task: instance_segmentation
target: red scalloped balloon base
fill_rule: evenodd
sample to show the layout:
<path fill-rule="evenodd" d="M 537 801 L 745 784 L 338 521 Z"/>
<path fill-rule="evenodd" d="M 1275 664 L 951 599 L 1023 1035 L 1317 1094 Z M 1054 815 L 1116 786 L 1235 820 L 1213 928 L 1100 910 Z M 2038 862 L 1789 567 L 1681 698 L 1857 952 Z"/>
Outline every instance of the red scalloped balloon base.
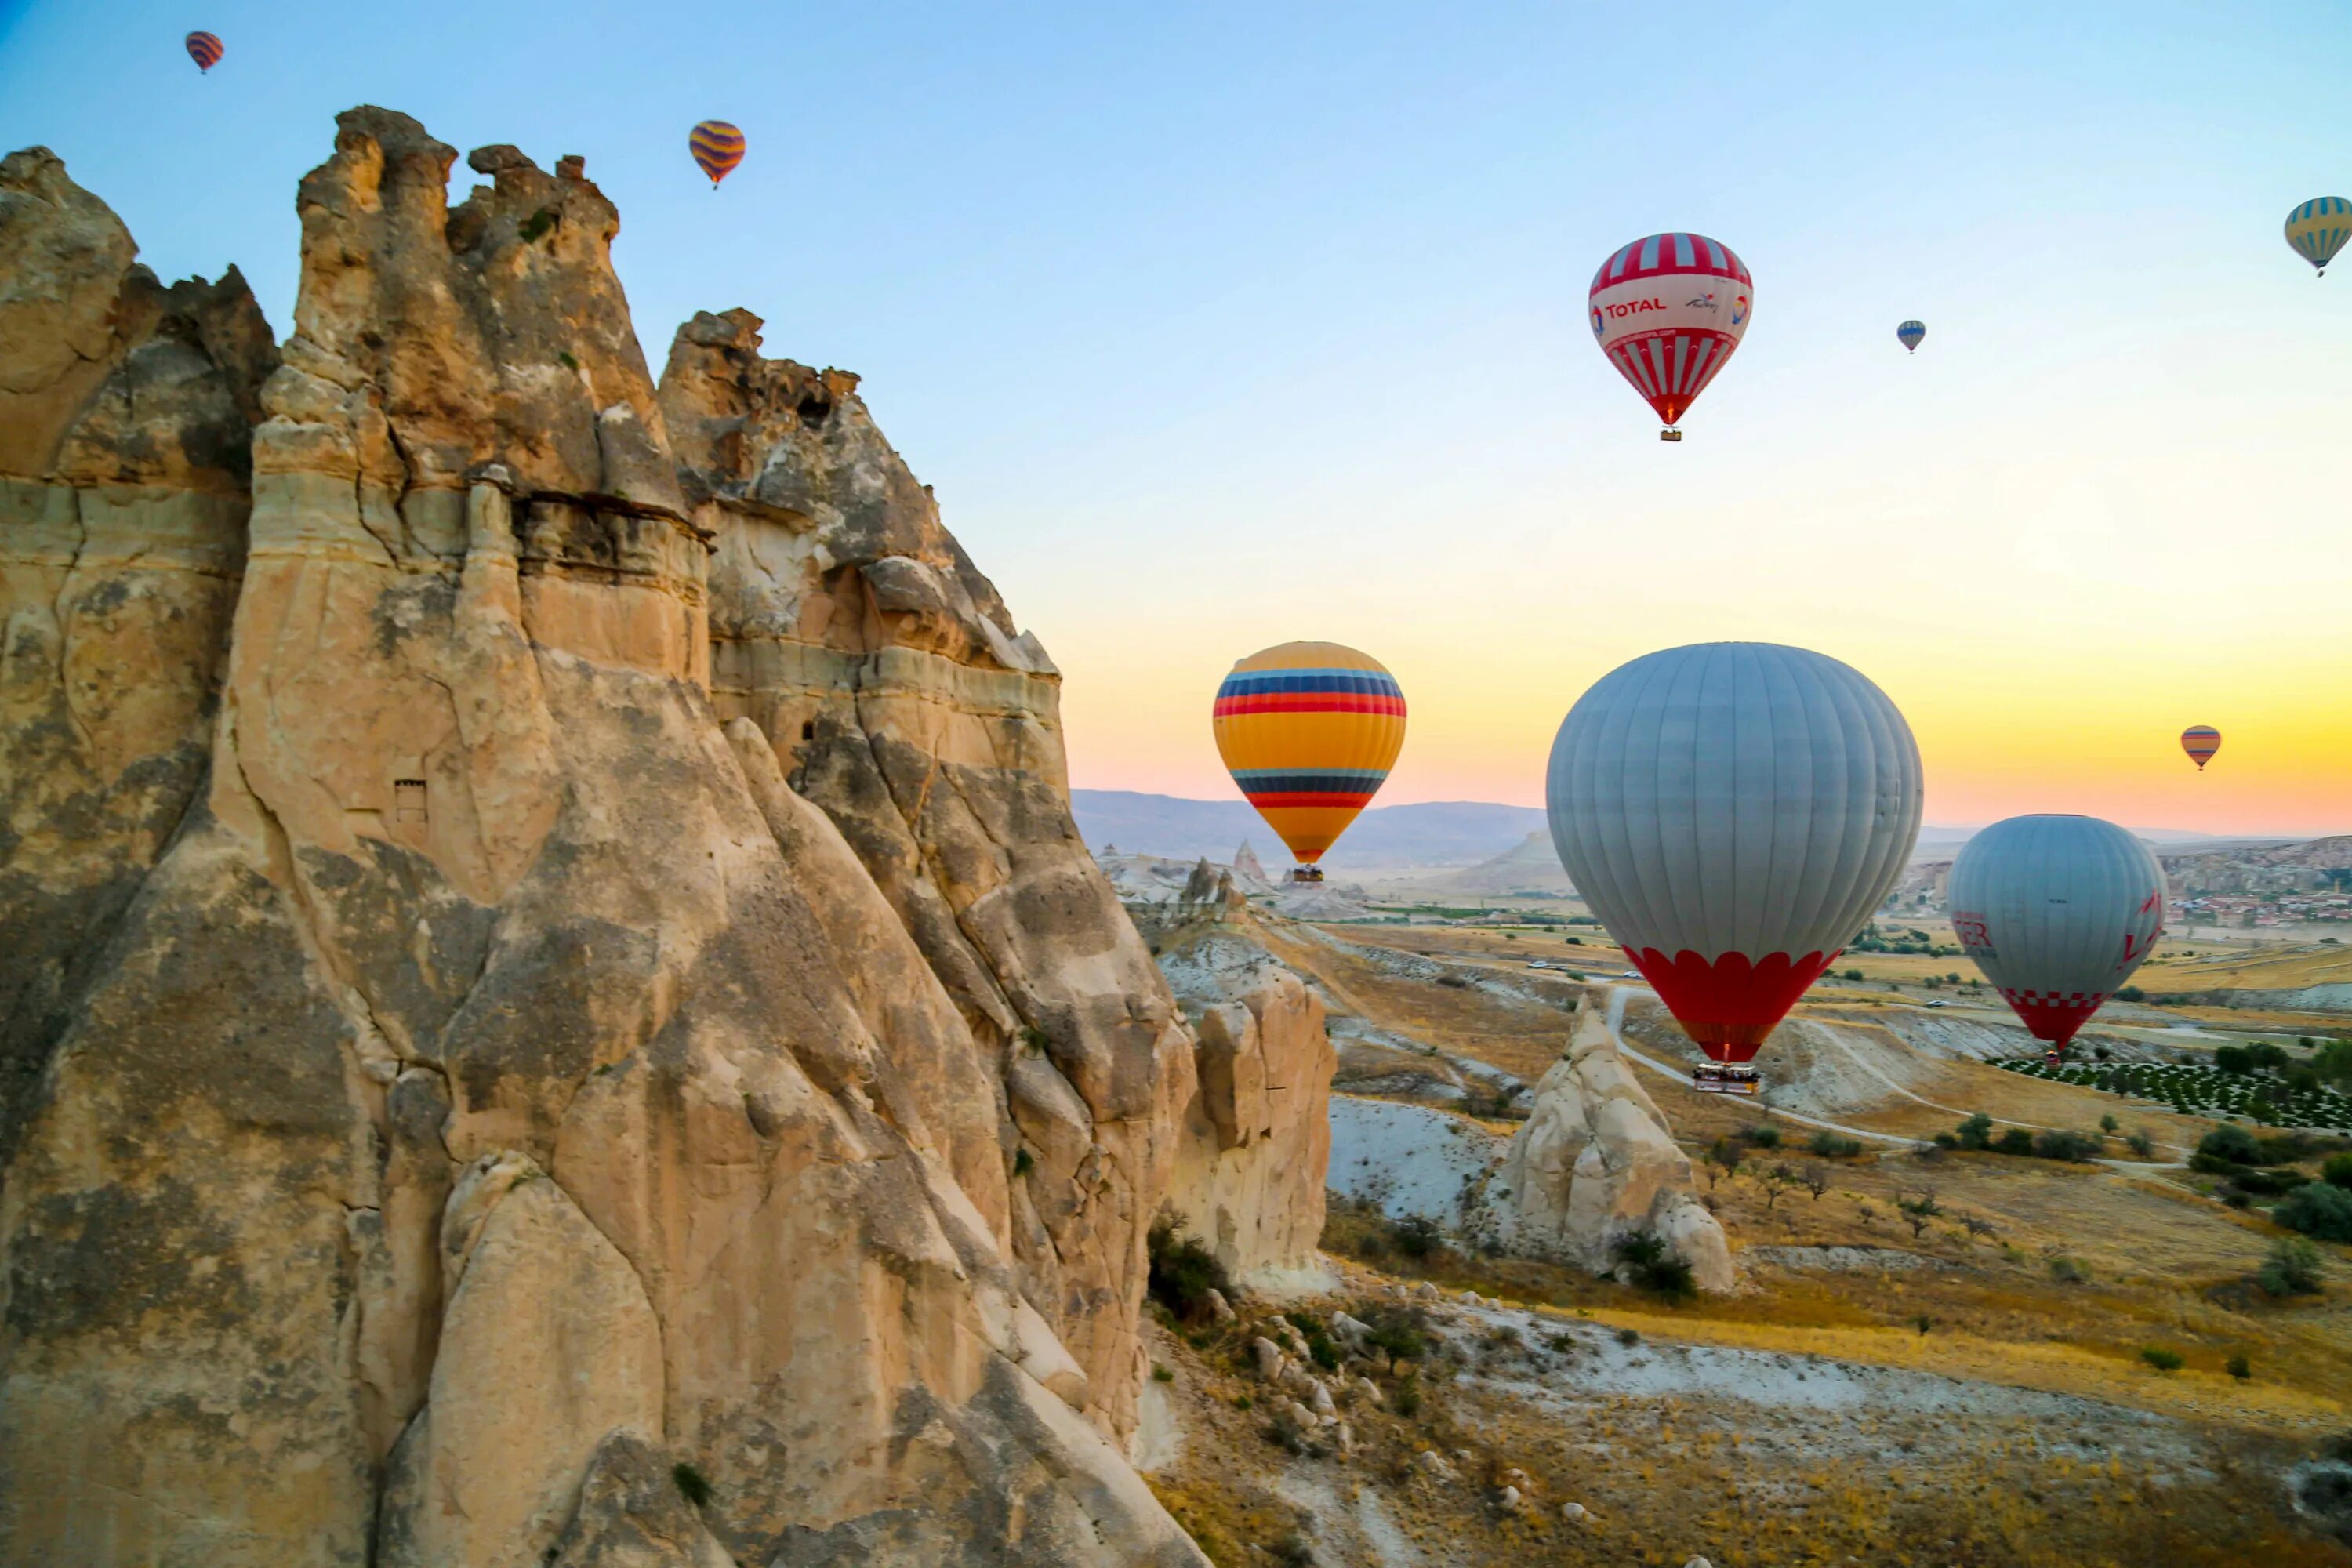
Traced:
<path fill-rule="evenodd" d="M 1684 950 L 1669 960 L 1659 949 L 1626 950 L 1627 956 L 1709 1059 L 1730 1064 L 1748 1063 L 1786 1013 L 1838 955 L 1815 952 L 1796 959 L 1785 952 L 1771 952 L 1758 962 L 1742 953 L 1728 952 L 1711 963 L 1695 951 Z"/>

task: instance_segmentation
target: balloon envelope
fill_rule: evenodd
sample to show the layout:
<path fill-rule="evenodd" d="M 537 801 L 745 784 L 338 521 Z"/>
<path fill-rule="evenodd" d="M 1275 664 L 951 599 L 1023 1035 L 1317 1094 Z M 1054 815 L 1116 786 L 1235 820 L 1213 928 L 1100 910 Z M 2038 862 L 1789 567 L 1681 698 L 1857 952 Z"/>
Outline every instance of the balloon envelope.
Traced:
<path fill-rule="evenodd" d="M 1370 656 L 1333 642 L 1292 642 L 1263 650 L 1238 661 L 1217 690 L 1212 724 L 1220 754 L 1245 796 L 1301 863 L 1312 865 L 1371 800 L 1401 751 L 1406 727 L 1406 706 L 1395 679 Z"/>
<path fill-rule="evenodd" d="M 1621 666 L 1585 692 L 1564 719 L 1550 755 L 1546 807 L 1556 847 L 1579 892 L 1708 1058 L 1732 1063 L 1748 1061 L 1778 1021 L 1871 916 L 1897 879 L 1917 835 L 1922 807 L 1922 768 L 1911 731 L 1891 700 L 1859 671 L 1817 652 L 1769 644 L 1723 643 L 1664 649 Z"/>
<path fill-rule="evenodd" d="M 689 137 L 689 152 L 696 162 L 715 186 L 742 161 L 746 149 L 746 139 L 737 126 L 724 121 L 706 120 L 694 126 Z"/>
<path fill-rule="evenodd" d="M 225 48 L 219 37 L 208 32 L 196 31 L 186 35 L 184 41 L 185 51 L 205 74 L 224 56 Z"/>
<path fill-rule="evenodd" d="M 1752 313 L 1753 284 L 1747 268 L 1728 248 L 1701 235 L 1671 233 L 1650 236 L 1613 252 L 1595 274 L 1589 295 L 1590 319 L 1598 344 L 1610 361 L 1668 426 L 1675 425 L 1737 350 Z"/>
<path fill-rule="evenodd" d="M 2185 752 L 2201 771 L 2221 745 L 2221 737 L 2219 731 L 2210 726 L 2198 725 L 2184 731 L 2179 740 Z"/>
<path fill-rule="evenodd" d="M 2284 228 L 2286 240 L 2296 252 L 2322 271 L 2352 237 L 2352 202 L 2338 196 L 2319 197 L 2301 204 L 2289 214 Z"/>
<path fill-rule="evenodd" d="M 2100 818 L 2038 814 L 1999 822 L 1969 839 L 1952 866 L 1948 905 L 1960 944 L 2036 1037 L 2060 1049 L 2143 962 L 2163 931 L 2164 876 L 2152 852 L 2126 831 Z"/>
<path fill-rule="evenodd" d="M 1897 340 L 1909 351 L 1914 352 L 1925 337 L 1927 330 L 1923 322 L 1916 320 L 1907 320 L 1900 324 L 1896 330 Z"/>

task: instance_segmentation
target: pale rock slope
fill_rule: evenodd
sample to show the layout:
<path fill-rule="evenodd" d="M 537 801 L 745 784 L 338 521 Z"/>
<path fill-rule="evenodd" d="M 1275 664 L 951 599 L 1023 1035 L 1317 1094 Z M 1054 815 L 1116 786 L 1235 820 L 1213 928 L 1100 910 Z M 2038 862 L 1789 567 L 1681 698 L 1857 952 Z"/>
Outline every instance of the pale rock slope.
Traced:
<path fill-rule="evenodd" d="M 1700 1289 L 1718 1292 L 1737 1288 L 1738 1279 L 1721 1226 L 1694 1195 L 1691 1165 L 1617 1046 L 1602 989 L 1587 987 L 1579 1002 L 1568 1051 L 1536 1085 L 1529 1118 L 1517 1131 L 1487 1193 L 1498 1239 L 1507 1250 L 1605 1271 L 1614 1267 L 1616 1243 L 1636 1231 L 1654 1234 L 1688 1264 Z"/>
<path fill-rule="evenodd" d="M 572 158 L 549 174 L 505 146 L 467 159 L 489 182 L 450 207 L 451 151 L 401 114 L 353 110 L 300 192 L 301 290 L 282 360 L 238 280 L 159 289 L 114 218 L 37 149 L 0 173 L 0 537 L 6 554 L 7 873 L 0 883 L 7 1163 L 0 1195 L 0 1563 L 277 1565 L 1178 1564 L 1202 1561 L 1112 1447 L 1134 1421 L 1145 1231 L 1174 1165 L 1194 1064 L 1173 1000 L 1069 823 L 1053 668 L 1011 621 L 839 375 L 759 359 L 749 317 L 698 317 L 656 393 L 608 258 L 616 213 Z"/>

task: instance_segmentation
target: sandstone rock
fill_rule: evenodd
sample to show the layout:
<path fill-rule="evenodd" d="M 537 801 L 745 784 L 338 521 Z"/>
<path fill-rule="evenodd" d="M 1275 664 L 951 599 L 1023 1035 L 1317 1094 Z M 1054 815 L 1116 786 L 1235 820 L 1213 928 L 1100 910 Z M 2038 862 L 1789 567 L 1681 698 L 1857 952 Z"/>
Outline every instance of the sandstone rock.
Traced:
<path fill-rule="evenodd" d="M 0 159 L 0 1159 L 4 1169 L 36 1100 L 42 1075 L 133 895 L 202 791 L 250 509 L 250 439 L 259 389 L 278 354 L 253 297 L 233 268 L 216 285 L 194 279 L 166 288 L 135 261 L 132 238 L 105 205 L 73 183 L 54 153 L 36 147 Z"/>
<path fill-rule="evenodd" d="M 1337 1408 L 1329 1389 L 1321 1380 L 1310 1380 L 1311 1391 L 1307 1403 L 1319 1418 L 1337 1421 Z"/>
<path fill-rule="evenodd" d="M 1254 1338 L 1251 1346 L 1257 1374 L 1264 1381 L 1274 1383 L 1280 1380 L 1287 1363 L 1281 1351 L 1273 1342 L 1261 1335 Z"/>
<path fill-rule="evenodd" d="M 1507 1485 L 1502 1489 L 1498 1497 L 1498 1505 L 1507 1511 L 1517 1511 L 1522 1506 L 1522 1495 L 1517 1486 Z"/>
<path fill-rule="evenodd" d="M 1654 1231 L 1690 1266 L 1700 1289 L 1719 1292 L 1736 1288 L 1738 1279 L 1720 1227 L 1692 1194 L 1692 1168 L 1614 1044 L 1601 994 L 1589 988 L 1579 1004 L 1568 1055 L 1538 1081 L 1529 1119 L 1516 1134 L 1494 1185 L 1508 1194 L 1495 1205 L 1498 1240 L 1511 1252 L 1566 1261 L 1598 1272 L 1612 1268 L 1617 1240 L 1636 1230 Z"/>
<path fill-rule="evenodd" d="M 0 987 L 10 1018 L 0 1247 L 12 1285 L 0 1385 L 0 1563 L 130 1564 L 652 1563 L 1194 1564 L 1202 1558 L 1105 1437 L 1133 1420 L 1146 1229 L 1162 1197 L 1194 1068 L 1171 997 L 1069 826 L 1051 663 L 1012 623 L 839 377 L 726 358 L 741 321 L 685 334 L 670 372 L 690 438 L 675 453 L 608 255 L 618 218 L 573 158 L 548 175 L 510 147 L 468 160 L 491 183 L 449 206 L 452 152 L 404 116 L 364 109 L 341 117 L 334 155 L 301 183 L 301 294 L 281 357 L 237 281 L 155 290 L 111 217 L 37 153 L 0 169 L 0 521 L 10 553 L 5 686 L 12 851 L 0 879 Z M 709 1479 L 700 1531 L 658 1488 L 676 1464 Z"/>
<path fill-rule="evenodd" d="M 1563 1521 L 1572 1524 L 1584 1522 L 1589 1517 L 1588 1511 L 1582 1505 L 1573 1502 L 1567 1502 L 1562 1505 L 1560 1512 Z"/>
<path fill-rule="evenodd" d="M 1332 1334 L 1350 1352 L 1361 1352 L 1370 1332 L 1370 1326 L 1344 1311 L 1335 1311 L 1330 1318 Z"/>
<path fill-rule="evenodd" d="M 1376 1406 L 1385 1405 L 1385 1397 L 1378 1384 L 1366 1378 L 1358 1378 L 1353 1385 L 1354 1394 Z"/>
<path fill-rule="evenodd" d="M 1328 1102 L 1336 1056 L 1326 1033 L 1321 1002 L 1291 971 L 1271 964 L 1254 973 L 1252 987 L 1237 997 L 1184 995 L 1198 1009 L 1197 1095 L 1189 1110 L 1167 1201 L 1235 1279 L 1269 1289 L 1289 1289 L 1318 1271 L 1315 1251 L 1323 1227 L 1330 1140 Z"/>
<path fill-rule="evenodd" d="M 1450 1480 L 1454 1479 L 1454 1473 L 1452 1464 L 1433 1449 L 1426 1449 L 1417 1452 L 1412 1462 L 1425 1472 L 1438 1479 Z"/>
<path fill-rule="evenodd" d="M 1223 1292 L 1212 1287 L 1206 1293 L 1205 1299 L 1214 1320 L 1219 1322 L 1231 1322 L 1235 1321 L 1237 1315 Z"/>
<path fill-rule="evenodd" d="M 1440 1297 L 1440 1291 L 1433 1282 L 1423 1280 L 1412 1287 L 1412 1295 L 1416 1300 L 1430 1301 L 1437 1300 Z"/>
<path fill-rule="evenodd" d="M 732 1560 L 712 1537 L 698 1512 L 681 1492 L 673 1464 L 638 1433 L 618 1430 L 599 1446 L 583 1479 L 577 1510 L 550 1560 L 556 1568 L 732 1568 Z"/>
<path fill-rule="evenodd" d="M 1013 1258 L 1023 1292 L 1072 1352 L 1093 1390 L 1092 1414 L 1107 1432 L 1129 1431 L 1145 1362 L 1136 1328 L 1146 1273 L 1145 1234 L 1164 1194 L 1193 1079 L 1192 1043 L 1151 958 L 1071 824 L 1058 716 L 1058 672 L 940 521 L 936 502 L 876 428 L 849 374 L 761 358 L 759 319 L 739 310 L 698 315 L 678 331 L 661 380 L 659 418 L 669 431 L 697 526 L 714 539 L 709 577 L 712 707 L 756 724 L 792 788 L 828 816 L 932 969 L 996 1082 L 986 1099 L 1007 1167 L 1017 1145 L 1032 1155 L 1024 1174 L 1008 1173 L 1004 1213 L 982 1212 Z"/>

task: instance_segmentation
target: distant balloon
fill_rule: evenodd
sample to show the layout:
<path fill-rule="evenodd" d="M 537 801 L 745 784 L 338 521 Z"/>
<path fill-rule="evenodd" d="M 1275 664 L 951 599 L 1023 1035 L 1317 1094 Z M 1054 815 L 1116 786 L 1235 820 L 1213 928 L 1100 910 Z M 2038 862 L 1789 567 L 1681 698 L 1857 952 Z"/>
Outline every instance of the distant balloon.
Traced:
<path fill-rule="evenodd" d="M 689 150 L 694 160 L 710 180 L 715 190 L 719 184 L 743 159 L 747 144 L 743 133 L 733 123 L 713 119 L 698 122 L 689 135 Z"/>
<path fill-rule="evenodd" d="M 2036 815 L 2006 819 L 1979 833 L 1963 847 L 1949 873 L 1949 911 L 1960 944 L 2035 1037 L 2058 1052 L 2145 961 L 2164 930 L 2164 876 L 2151 851 L 2126 830 L 2100 819 L 2076 816 Z"/>
<path fill-rule="evenodd" d="M 1263 650 L 1238 661 L 1218 689 L 1212 715 L 1217 748 L 1239 788 L 1302 865 L 1313 866 L 1370 800 L 1401 751 L 1406 726 L 1405 702 L 1396 680 L 1377 660 L 1353 648 L 1327 642 L 1292 642 Z"/>
<path fill-rule="evenodd" d="M 1753 312 L 1753 284 L 1746 266 L 1727 247 L 1705 236 L 1668 232 L 1636 241 L 1612 255 L 1594 276 L 1589 296 L 1590 321 L 1601 351 L 1671 429 L 1736 352 Z"/>
<path fill-rule="evenodd" d="M 225 48 L 219 37 L 210 32 L 195 31 L 185 36 L 184 44 L 186 51 L 203 73 L 206 73 L 224 56 Z"/>
<path fill-rule="evenodd" d="M 1923 777 L 1916 744 L 1901 713 L 1874 683 L 1841 661 L 1801 648 L 1759 643 L 1715 643 L 1655 651 L 1618 668 L 1583 693 L 1561 723 L 1548 765 L 1547 810 L 1554 843 L 1576 889 L 1706 1057 L 1722 1063 L 1747 1063 L 1786 1012 L 1866 922 L 1899 877 L 1919 831 Z"/>
<path fill-rule="evenodd" d="M 1908 351 L 1916 353 L 1916 349 L 1924 339 L 1927 330 L 1924 323 L 1915 319 L 1904 321 L 1895 331 L 1898 340 Z"/>
<path fill-rule="evenodd" d="M 2352 202 L 2337 195 L 2309 200 L 2290 211 L 2284 231 L 2288 244 L 2324 275 L 2326 266 L 2352 238 Z"/>
<path fill-rule="evenodd" d="M 2197 725 L 2184 731 L 2180 738 L 2182 748 L 2201 772 L 2221 745 L 2221 737 L 2219 731 L 2210 726 Z"/>

